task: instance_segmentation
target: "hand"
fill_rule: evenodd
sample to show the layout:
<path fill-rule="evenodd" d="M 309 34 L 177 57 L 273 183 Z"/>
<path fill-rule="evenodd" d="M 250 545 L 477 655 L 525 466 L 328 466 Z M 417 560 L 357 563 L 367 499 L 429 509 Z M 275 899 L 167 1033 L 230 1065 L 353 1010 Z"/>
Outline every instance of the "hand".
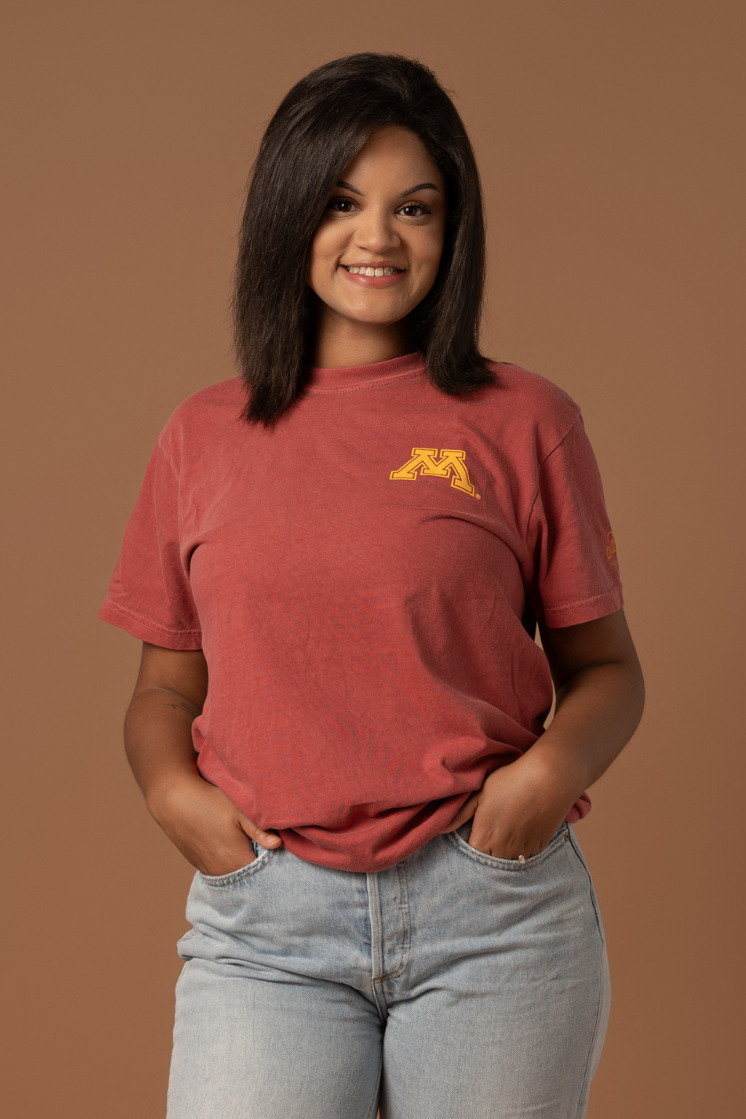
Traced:
<path fill-rule="evenodd" d="M 505 859 L 516 860 L 520 854 L 527 858 L 543 851 L 564 820 L 577 796 L 577 792 L 537 755 L 532 759 L 530 749 L 525 755 L 489 774 L 485 779 L 481 788 L 469 797 L 444 832 L 454 831 L 473 816 L 469 845 L 484 853 Z"/>
<path fill-rule="evenodd" d="M 276 832 L 262 830 L 240 812 L 229 798 L 219 789 L 197 775 L 171 783 L 168 788 L 149 799 L 148 807 L 162 829 L 189 862 L 202 873 L 211 876 L 226 874 L 250 864 L 256 856 L 249 841 L 252 837 L 262 846 L 270 848 L 281 846 L 282 840 Z"/>

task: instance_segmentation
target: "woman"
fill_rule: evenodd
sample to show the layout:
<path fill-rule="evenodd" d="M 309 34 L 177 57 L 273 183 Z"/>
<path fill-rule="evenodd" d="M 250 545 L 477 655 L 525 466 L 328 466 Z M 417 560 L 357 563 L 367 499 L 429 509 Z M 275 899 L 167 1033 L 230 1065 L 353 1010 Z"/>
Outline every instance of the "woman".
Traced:
<path fill-rule="evenodd" d="M 513 365 L 485 360 L 477 345 L 484 265 L 484 237 L 478 175 L 466 132 L 451 101 L 426 67 L 398 56 L 361 54 L 323 65 L 292 88 L 270 123 L 260 149 L 245 210 L 236 286 L 237 349 L 244 377 L 209 386 L 178 407 L 159 437 L 101 616 L 143 640 L 142 665 L 124 728 L 128 757 L 154 818 L 196 870 L 187 906 L 192 929 L 182 939 L 168 1119 L 367 1119 L 435 1119 L 582 1116 L 606 1029 L 610 997 L 604 931 L 592 885 L 572 824 L 591 808 L 586 792 L 628 741 L 641 716 L 643 680 L 624 618 L 616 556 L 597 469 L 576 404 L 548 381 Z M 546 732 L 554 678 L 557 711 Z"/>

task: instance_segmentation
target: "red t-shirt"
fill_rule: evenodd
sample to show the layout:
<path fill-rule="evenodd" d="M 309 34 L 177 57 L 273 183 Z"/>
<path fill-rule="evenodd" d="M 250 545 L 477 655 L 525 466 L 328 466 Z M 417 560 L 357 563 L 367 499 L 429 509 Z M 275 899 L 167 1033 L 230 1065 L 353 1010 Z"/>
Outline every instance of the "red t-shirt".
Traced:
<path fill-rule="evenodd" d="M 453 398 L 428 383 L 421 354 L 411 355 L 367 366 L 313 370 L 306 393 L 269 429 L 239 419 L 246 397 L 238 377 L 209 387 L 188 398 L 170 417 L 154 450 L 100 617 L 143 640 L 172 649 L 203 649 L 209 672 L 208 700 L 192 727 L 200 771 L 259 826 L 278 830 L 288 850 L 310 862 L 355 871 L 377 871 L 397 863 L 442 830 L 488 773 L 520 756 L 540 736 L 553 694 L 546 656 L 534 641 L 532 614 L 553 627 L 570 626 L 615 612 L 624 602 L 598 468 L 576 404 L 554 384 L 513 364 L 493 363 L 497 381 L 471 397 Z M 584 793 L 567 819 L 584 817 L 591 805 Z"/>

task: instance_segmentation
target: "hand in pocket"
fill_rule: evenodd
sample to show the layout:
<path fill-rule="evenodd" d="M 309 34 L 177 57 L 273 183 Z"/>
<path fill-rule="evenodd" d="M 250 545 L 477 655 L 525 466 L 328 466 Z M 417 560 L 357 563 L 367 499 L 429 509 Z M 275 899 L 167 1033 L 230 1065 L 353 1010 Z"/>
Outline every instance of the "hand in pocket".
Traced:
<path fill-rule="evenodd" d="M 277 832 L 261 829 L 239 811 L 230 799 L 217 787 L 195 776 L 173 783 L 155 806 L 150 806 L 152 814 L 169 838 L 191 864 L 202 873 L 209 876 L 222 876 L 247 866 L 256 858 L 251 842 L 251 838 L 263 847 L 276 848 L 283 843 Z"/>

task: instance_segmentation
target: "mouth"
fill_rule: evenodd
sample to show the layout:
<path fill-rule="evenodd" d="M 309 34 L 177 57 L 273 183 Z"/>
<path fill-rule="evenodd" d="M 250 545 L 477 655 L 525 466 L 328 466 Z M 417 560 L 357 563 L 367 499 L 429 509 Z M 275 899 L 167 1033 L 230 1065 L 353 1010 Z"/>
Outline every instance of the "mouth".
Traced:
<path fill-rule="evenodd" d="M 399 274 L 405 270 L 389 265 L 343 265 L 340 266 L 351 275 L 360 275 L 370 277 L 381 277 Z"/>
<path fill-rule="evenodd" d="M 399 268 L 388 262 L 376 264 L 340 264 L 341 273 L 346 277 L 348 282 L 359 287 L 370 289 L 381 289 L 393 287 L 404 282 L 403 278 L 408 270 Z"/>

